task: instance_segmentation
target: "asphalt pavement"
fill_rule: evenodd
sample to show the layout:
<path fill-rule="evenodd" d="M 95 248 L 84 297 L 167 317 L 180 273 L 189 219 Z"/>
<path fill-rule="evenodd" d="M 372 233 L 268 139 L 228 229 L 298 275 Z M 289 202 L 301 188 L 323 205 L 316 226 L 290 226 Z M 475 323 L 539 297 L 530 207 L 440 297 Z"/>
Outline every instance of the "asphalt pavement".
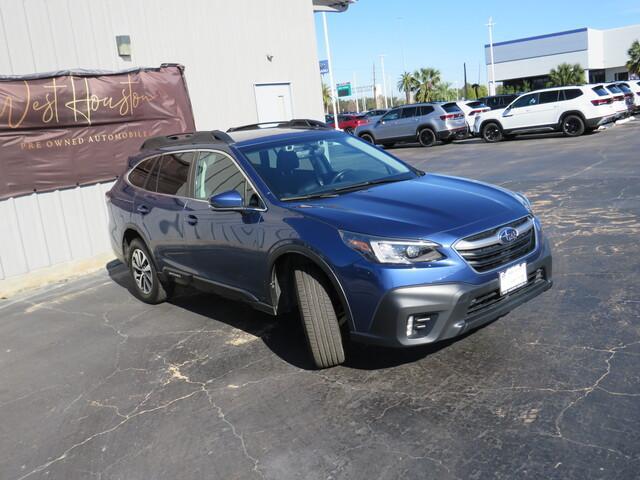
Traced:
<path fill-rule="evenodd" d="M 280 322 L 245 305 L 185 290 L 169 303 L 149 307 L 130 295 L 125 267 L 113 261 L 98 273 L 0 302 L 0 479 L 38 479 L 362 479 L 432 478 L 437 479 L 614 479 L 639 478 L 640 461 L 640 120 L 608 130 L 574 139 L 553 135 L 524 138 L 489 146 L 476 139 L 428 149 L 402 145 L 389 151 L 425 170 L 492 182 L 528 195 L 554 247 L 554 288 L 490 325 L 457 340 L 425 348 L 398 351 L 355 345 L 346 365 L 322 371 L 312 369 L 300 329 L 293 320 Z"/>

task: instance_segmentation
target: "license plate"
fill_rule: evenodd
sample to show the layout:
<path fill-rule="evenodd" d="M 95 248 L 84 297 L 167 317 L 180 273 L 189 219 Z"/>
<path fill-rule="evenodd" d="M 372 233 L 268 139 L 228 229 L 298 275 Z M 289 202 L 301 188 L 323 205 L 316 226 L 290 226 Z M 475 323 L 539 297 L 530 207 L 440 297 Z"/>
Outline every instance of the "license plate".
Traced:
<path fill-rule="evenodd" d="M 526 284 L 527 282 L 527 274 L 526 261 L 517 265 L 511 267 L 504 271 L 499 272 L 500 286 L 500 294 L 504 295 Z"/>

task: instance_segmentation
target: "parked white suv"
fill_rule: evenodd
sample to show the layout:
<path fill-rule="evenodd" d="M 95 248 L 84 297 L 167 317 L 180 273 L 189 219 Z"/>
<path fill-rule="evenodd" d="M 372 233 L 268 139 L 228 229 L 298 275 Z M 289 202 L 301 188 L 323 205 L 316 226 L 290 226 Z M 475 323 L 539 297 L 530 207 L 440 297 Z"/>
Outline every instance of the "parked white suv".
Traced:
<path fill-rule="evenodd" d="M 555 87 L 534 91 L 521 95 L 502 110 L 494 110 L 476 115 L 473 130 L 474 135 L 480 136 L 487 142 L 496 142 L 514 135 L 559 131 L 569 136 L 579 136 L 615 119 L 611 107 L 613 100 L 612 95 L 601 85 L 587 85 L 585 86 Z"/>

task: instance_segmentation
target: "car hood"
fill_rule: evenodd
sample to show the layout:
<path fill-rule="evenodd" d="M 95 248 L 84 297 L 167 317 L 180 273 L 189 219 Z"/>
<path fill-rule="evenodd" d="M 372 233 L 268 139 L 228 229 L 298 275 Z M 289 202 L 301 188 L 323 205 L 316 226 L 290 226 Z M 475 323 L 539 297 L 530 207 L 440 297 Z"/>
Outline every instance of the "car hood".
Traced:
<path fill-rule="evenodd" d="M 290 208 L 304 215 L 330 224 L 342 230 L 382 237 L 415 239 L 426 238 L 443 243 L 449 243 L 457 239 L 525 216 L 528 212 L 519 200 L 510 192 L 504 189 L 479 182 L 454 177 L 432 174 L 428 174 L 415 179 L 380 185 L 330 198 L 309 200 L 291 205 Z"/>

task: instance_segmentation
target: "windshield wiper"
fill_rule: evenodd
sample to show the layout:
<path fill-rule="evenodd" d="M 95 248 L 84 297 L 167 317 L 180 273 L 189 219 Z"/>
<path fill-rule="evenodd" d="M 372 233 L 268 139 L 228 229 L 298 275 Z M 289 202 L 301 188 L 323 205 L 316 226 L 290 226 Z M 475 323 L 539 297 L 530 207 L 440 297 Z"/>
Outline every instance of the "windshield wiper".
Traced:
<path fill-rule="evenodd" d="M 319 198 L 330 198 L 335 197 L 342 193 L 346 193 L 362 189 L 374 185 L 397 182 L 407 180 L 407 178 L 390 178 L 388 177 L 375 180 L 366 181 L 338 188 L 328 191 L 319 192 L 306 195 L 281 198 L 282 201 L 292 201 Z"/>

